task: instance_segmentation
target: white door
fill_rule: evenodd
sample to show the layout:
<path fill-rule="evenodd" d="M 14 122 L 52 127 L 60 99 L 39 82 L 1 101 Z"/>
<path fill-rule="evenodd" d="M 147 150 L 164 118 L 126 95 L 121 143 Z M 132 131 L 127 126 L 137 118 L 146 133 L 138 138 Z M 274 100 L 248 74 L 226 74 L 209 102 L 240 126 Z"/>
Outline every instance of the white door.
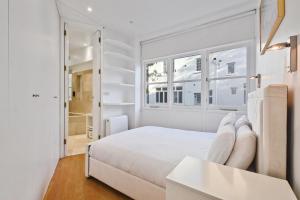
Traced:
<path fill-rule="evenodd" d="M 64 126 L 64 143 L 65 155 L 67 155 L 67 150 L 68 140 L 67 142 L 68 137 L 68 133 L 69 127 L 68 128 L 69 122 L 69 71 L 70 67 L 69 50 L 70 40 L 68 32 L 68 26 L 65 22 L 64 29 Z"/>
<path fill-rule="evenodd" d="M 9 129 L 9 111 L 8 107 L 9 107 L 8 97 L 9 93 L 8 88 L 9 90 L 9 83 L 8 85 L 9 80 L 8 55 L 8 21 L 9 17 L 8 16 L 8 0 L 1 0 L 0 3 L 0 47 L 0 71 L 1 69 L 0 78 L 0 131 L 1 143 L 0 147 L 1 165 L 0 178 L 1 176 L 0 184 L 1 190 L 0 195 L 0 199 L 6 199 L 10 198 L 11 191 L 10 187 L 11 185 L 6 181 L 11 179 L 11 174 L 7 173 L 11 168 L 10 164 L 12 160 L 11 156 L 11 145 L 12 141 L 11 137 L 13 137 Z M 14 139 L 13 142 L 17 142 Z"/>
<path fill-rule="evenodd" d="M 8 116 L 10 119 L 10 125 L 9 136 L 5 141 L 9 145 L 6 163 L 10 163 L 10 171 L 14 171 L 15 180 L 7 184 L 14 184 L 11 188 L 19 187 L 20 191 L 17 193 L 11 192 L 16 198 L 0 198 L 1 199 L 33 199 L 29 197 L 40 195 L 31 188 L 40 188 L 45 181 L 49 172 L 53 170 L 55 162 L 58 156 L 58 122 L 58 102 L 54 97 L 58 95 L 58 75 L 56 71 L 59 64 L 59 38 L 56 37 L 59 30 L 55 19 L 48 24 L 49 20 L 45 22 L 43 17 L 37 17 L 37 12 L 41 10 L 43 4 L 38 1 L 33 1 L 9 0 L 9 79 L 10 111 Z M 33 191 L 31 195 L 27 191 Z M 55 14 L 55 7 L 52 8 Z M 4 167 L 4 172 L 7 172 Z"/>
<path fill-rule="evenodd" d="M 2 0 L 0 3 L 0 45 L 0 71 L 1 69 L 0 78 L 0 103 L 0 118 L 1 124 L 0 129 L 0 133 L 4 133 L 8 132 L 8 79 L 8 47 L 8 0 Z"/>
<path fill-rule="evenodd" d="M 93 140 L 98 140 L 100 135 L 101 137 L 100 126 L 101 109 L 100 106 L 101 98 L 100 100 L 101 86 L 101 82 L 100 84 L 101 76 L 101 35 L 99 29 L 94 35 L 92 40 L 93 44 L 93 104 L 92 108 L 93 120 Z"/>

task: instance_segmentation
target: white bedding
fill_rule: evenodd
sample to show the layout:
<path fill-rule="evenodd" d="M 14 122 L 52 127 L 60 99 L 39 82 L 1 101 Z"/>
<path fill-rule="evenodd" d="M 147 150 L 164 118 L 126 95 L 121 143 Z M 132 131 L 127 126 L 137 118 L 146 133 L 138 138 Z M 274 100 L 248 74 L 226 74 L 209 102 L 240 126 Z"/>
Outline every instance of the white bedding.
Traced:
<path fill-rule="evenodd" d="M 192 156 L 197 158 L 204 159 L 211 143 L 215 136 L 215 133 L 188 131 L 183 130 L 148 126 L 134 129 L 110 136 L 104 138 L 91 144 L 90 156 L 95 159 L 110 165 L 152 183 L 165 188 L 165 178 L 178 163 L 186 156 Z"/>

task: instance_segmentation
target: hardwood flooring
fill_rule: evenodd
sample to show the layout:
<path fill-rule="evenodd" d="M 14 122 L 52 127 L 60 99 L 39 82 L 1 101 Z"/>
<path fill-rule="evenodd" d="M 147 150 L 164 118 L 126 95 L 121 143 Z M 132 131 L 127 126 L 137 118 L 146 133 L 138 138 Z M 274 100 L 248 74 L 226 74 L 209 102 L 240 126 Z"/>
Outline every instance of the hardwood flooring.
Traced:
<path fill-rule="evenodd" d="M 45 195 L 44 200 L 129 200 L 131 199 L 117 191 L 104 184 L 97 180 L 93 178 L 86 178 L 84 175 L 84 155 L 79 155 L 75 156 L 72 156 L 61 159 L 59 162 L 53 177 L 50 183 L 47 191 Z"/>

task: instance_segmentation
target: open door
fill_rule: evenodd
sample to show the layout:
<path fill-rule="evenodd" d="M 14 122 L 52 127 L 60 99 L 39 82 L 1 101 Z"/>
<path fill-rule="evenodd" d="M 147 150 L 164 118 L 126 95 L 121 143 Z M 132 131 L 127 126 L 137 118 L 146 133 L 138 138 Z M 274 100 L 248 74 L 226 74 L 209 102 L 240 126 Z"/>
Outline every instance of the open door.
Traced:
<path fill-rule="evenodd" d="M 101 80 L 101 31 L 95 27 L 83 24 L 70 22 L 70 23 L 64 25 L 64 84 L 63 88 L 64 92 L 64 155 L 67 156 L 81 154 L 85 152 L 85 145 L 92 141 L 100 139 L 101 127 L 100 121 L 101 113 Z"/>
<path fill-rule="evenodd" d="M 67 143 L 68 136 L 69 126 L 68 128 L 69 120 L 69 102 L 68 104 L 69 98 L 69 76 L 70 58 L 69 54 L 70 48 L 70 40 L 68 32 L 68 26 L 65 22 L 64 27 L 64 152 L 66 156 L 68 147 L 67 149 L 68 141 Z"/>
<path fill-rule="evenodd" d="M 93 112 L 92 110 L 93 116 L 93 140 L 96 140 L 101 138 L 102 137 L 100 129 L 101 125 L 100 123 L 101 111 L 101 83 L 101 33 L 98 29 L 94 34 L 93 39 L 93 67 L 93 72 L 94 70 L 93 77 Z"/>

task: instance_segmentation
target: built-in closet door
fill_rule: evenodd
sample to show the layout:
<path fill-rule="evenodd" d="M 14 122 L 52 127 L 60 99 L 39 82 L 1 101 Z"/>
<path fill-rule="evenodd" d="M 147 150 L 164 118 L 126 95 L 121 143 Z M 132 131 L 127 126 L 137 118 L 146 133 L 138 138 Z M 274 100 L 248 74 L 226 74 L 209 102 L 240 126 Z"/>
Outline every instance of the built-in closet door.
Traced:
<path fill-rule="evenodd" d="M 45 124 L 45 114 L 43 111 L 43 100 L 45 100 L 44 91 L 46 80 L 42 80 L 46 75 L 43 71 L 44 64 L 41 50 L 47 48 L 46 46 L 41 46 L 40 42 L 41 38 L 36 38 L 34 33 L 36 24 L 42 23 L 42 19 L 36 19 L 32 21 L 34 17 L 34 13 L 30 12 L 26 1 L 14 0 L 9 0 L 9 29 L 10 35 L 9 40 L 10 52 L 9 50 L 10 70 L 10 100 L 11 110 L 10 121 L 16 125 L 11 127 L 11 132 L 15 135 L 15 139 L 18 140 L 22 139 L 22 142 L 17 144 L 22 146 L 16 149 L 23 149 L 23 154 L 32 157 L 38 157 L 39 149 L 30 148 L 26 148 L 28 144 L 33 147 L 37 147 L 36 143 L 41 142 L 45 142 L 37 140 L 39 134 L 44 131 L 43 127 Z M 26 156 L 23 156 L 24 164 L 27 164 L 26 160 Z M 23 137 L 26 134 L 31 137 Z"/>
<path fill-rule="evenodd" d="M 11 128 L 10 133 L 14 135 L 15 143 L 12 143 L 11 149 L 18 149 L 23 151 L 17 152 L 12 152 L 18 155 L 18 162 L 23 164 L 17 167 L 21 170 L 31 169 L 33 174 L 36 181 L 32 181 L 25 173 L 24 178 L 24 190 L 28 187 L 36 187 L 38 192 L 41 185 L 32 185 L 32 183 L 41 183 L 51 167 L 49 157 L 54 159 L 57 152 L 53 152 L 53 147 L 58 140 L 58 129 L 59 125 L 58 120 L 59 113 L 58 100 L 59 90 L 58 85 L 59 81 L 58 77 L 59 57 L 59 28 L 57 25 L 57 33 L 54 28 L 58 20 L 58 16 L 48 13 L 39 13 L 43 5 L 38 1 L 33 1 L 9 0 L 9 29 L 10 35 L 9 39 L 10 81 L 10 102 L 11 116 L 10 114 Z M 45 24 L 46 17 L 53 18 L 53 24 L 49 23 Z M 41 16 L 42 14 L 45 18 L 38 18 L 35 16 Z M 53 136 L 57 133 L 57 139 Z M 56 39 L 52 35 L 57 35 Z M 44 167 L 40 169 L 42 163 Z M 25 156 L 19 156 L 21 154 Z"/>
<path fill-rule="evenodd" d="M 69 123 L 69 94 L 69 83 L 69 79 L 70 73 L 69 75 L 70 65 L 70 41 L 68 28 L 68 24 L 66 22 L 64 25 L 64 154 L 67 155 L 68 143 Z"/>
<path fill-rule="evenodd" d="M 9 131 L 8 121 L 9 115 L 8 104 L 9 106 L 8 99 L 8 41 L 8 0 L 1 0 L 0 3 L 0 62 L 0 119 L 0 157 L 1 155 L 0 186 L 1 190 L 0 195 L 0 199 L 9 199 L 6 193 L 1 191 L 7 191 L 9 188 L 9 184 L 7 184 L 8 177 L 6 176 L 7 172 L 10 168 L 10 162 L 9 158 L 10 152 L 10 146 L 8 142 L 10 136 Z"/>
<path fill-rule="evenodd" d="M 0 78 L 0 123 L 1 121 L 0 129 L 0 133 L 6 133 L 8 130 L 8 0 L 1 0 L 0 3 L 0 45 Z M 2 141 L 5 138 L 1 138 Z M 1 150 L 1 145 L 0 148 Z"/>
<path fill-rule="evenodd" d="M 93 138 L 94 140 L 99 139 L 99 135 L 101 134 L 100 128 L 101 124 L 100 123 L 101 111 L 100 106 L 101 108 L 101 101 L 100 97 L 101 87 L 101 79 L 102 75 L 101 66 L 101 33 L 99 30 L 94 33 L 92 40 L 93 46 L 93 110 L 92 108 L 93 116 Z"/>

